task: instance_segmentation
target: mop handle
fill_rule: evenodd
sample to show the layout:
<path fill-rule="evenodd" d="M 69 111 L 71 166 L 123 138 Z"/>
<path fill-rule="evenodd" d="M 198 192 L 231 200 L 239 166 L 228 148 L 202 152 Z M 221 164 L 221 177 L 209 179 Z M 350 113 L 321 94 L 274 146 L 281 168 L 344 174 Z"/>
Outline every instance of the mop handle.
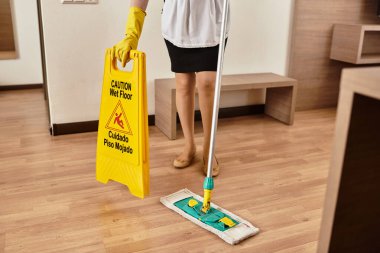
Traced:
<path fill-rule="evenodd" d="M 223 10 L 222 23 L 220 39 L 219 48 L 218 59 L 217 72 L 215 84 L 214 98 L 213 107 L 213 113 L 211 130 L 210 143 L 208 160 L 207 169 L 207 177 L 212 179 L 212 172 L 213 160 L 215 144 L 216 134 L 218 121 L 219 107 L 220 94 L 222 77 L 222 72 L 224 60 L 224 54 L 225 44 L 227 25 L 227 21 L 229 1 L 228 0 L 224 0 Z"/>

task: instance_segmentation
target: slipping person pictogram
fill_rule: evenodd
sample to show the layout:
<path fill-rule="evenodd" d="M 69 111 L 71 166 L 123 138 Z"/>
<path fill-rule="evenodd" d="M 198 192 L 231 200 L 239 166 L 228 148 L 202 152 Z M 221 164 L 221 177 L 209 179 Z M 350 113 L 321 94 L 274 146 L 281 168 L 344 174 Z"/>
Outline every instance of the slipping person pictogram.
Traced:
<path fill-rule="evenodd" d="M 116 118 L 115 116 L 114 124 L 116 123 L 123 129 L 124 129 L 124 125 L 122 120 L 120 118 L 122 115 L 122 113 L 118 114 L 117 112 L 116 114 Z"/>
<path fill-rule="evenodd" d="M 130 135 L 133 135 L 132 132 L 127 116 L 123 107 L 121 101 L 118 101 L 107 122 L 106 127 L 107 129 Z"/>

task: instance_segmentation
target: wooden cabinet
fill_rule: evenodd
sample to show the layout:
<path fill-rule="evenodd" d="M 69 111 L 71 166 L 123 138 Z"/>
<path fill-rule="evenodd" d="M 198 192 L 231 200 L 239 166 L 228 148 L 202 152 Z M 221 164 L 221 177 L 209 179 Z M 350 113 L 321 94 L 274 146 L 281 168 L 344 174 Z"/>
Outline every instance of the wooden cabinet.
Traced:
<path fill-rule="evenodd" d="M 380 67 L 344 69 L 342 77 L 336 124 L 334 145 L 329 175 L 319 243 L 318 253 L 376 253 L 380 252 L 379 230 L 380 226 Z"/>

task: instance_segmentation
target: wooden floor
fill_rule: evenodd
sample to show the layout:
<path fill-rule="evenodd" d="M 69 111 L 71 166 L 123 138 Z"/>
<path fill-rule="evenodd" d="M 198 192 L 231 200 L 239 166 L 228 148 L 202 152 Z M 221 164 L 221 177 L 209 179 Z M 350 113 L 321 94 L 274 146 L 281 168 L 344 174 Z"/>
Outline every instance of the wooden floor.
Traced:
<path fill-rule="evenodd" d="M 47 114 L 42 90 L 0 91 L 0 252 L 10 253 L 23 252 L 41 253 L 66 252 L 74 253 L 99 252 L 117 253 L 136 252 L 253 252 L 262 253 L 277 252 L 282 253 L 315 252 L 321 218 L 335 119 L 335 108 L 296 113 L 295 125 L 290 127 L 263 115 L 258 115 L 220 120 L 217 142 L 217 154 L 222 168 L 220 177 L 216 178 L 213 202 L 250 221 L 261 229 L 261 233 L 235 246 L 230 246 L 214 235 L 198 227 L 160 204 L 159 198 L 183 188 L 188 188 L 198 194 L 202 194 L 203 175 L 200 170 L 199 157 L 193 166 L 184 170 L 176 170 L 171 167 L 171 161 L 183 143 L 182 134 L 176 141 L 169 141 L 156 127 L 150 127 L 151 163 L 151 195 L 143 201 L 130 196 L 127 188 L 114 182 L 104 185 L 95 181 L 95 165 L 96 133 L 90 133 L 53 137 L 49 135 Z M 200 152 L 202 140 L 200 124 L 196 124 L 196 141 Z"/>

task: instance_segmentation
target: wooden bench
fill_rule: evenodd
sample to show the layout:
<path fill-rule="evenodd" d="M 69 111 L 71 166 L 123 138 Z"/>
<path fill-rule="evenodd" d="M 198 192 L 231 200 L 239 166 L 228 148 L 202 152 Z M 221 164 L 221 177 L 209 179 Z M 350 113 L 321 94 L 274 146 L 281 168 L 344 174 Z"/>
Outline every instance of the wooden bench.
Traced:
<path fill-rule="evenodd" d="M 297 80 L 271 73 L 260 73 L 256 74 L 223 75 L 221 91 L 233 91 L 257 89 L 266 89 L 265 114 L 289 125 L 292 125 L 294 116 L 297 88 Z M 176 132 L 177 128 L 176 123 L 176 116 L 177 112 L 176 107 L 176 86 L 174 77 L 169 79 L 155 79 L 155 124 L 168 138 L 173 140 L 176 139 Z"/>

